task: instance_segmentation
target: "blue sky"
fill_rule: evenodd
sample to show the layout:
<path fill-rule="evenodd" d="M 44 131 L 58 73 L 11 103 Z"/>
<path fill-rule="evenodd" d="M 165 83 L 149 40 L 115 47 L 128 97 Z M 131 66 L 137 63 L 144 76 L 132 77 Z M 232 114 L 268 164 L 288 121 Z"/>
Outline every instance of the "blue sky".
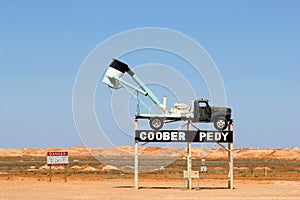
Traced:
<path fill-rule="evenodd" d="M 183 33 L 194 39 L 206 49 L 220 70 L 226 88 L 227 102 L 234 112 L 236 137 L 235 147 L 299 147 L 300 132 L 297 125 L 300 111 L 299 77 L 300 73 L 300 24 L 299 1 L 136 1 L 29 1 L 0 1 L 0 89 L 1 93 L 0 104 L 0 148 L 45 147 L 49 146 L 66 147 L 83 145 L 76 131 L 72 114 L 72 91 L 77 72 L 82 62 L 96 45 L 113 35 L 129 29 L 147 27 L 159 27 L 172 29 Z M 117 145 L 130 145 L 132 141 L 127 140 Z M 150 54 L 159 58 L 157 53 Z M 145 55 L 146 62 L 149 56 Z"/>

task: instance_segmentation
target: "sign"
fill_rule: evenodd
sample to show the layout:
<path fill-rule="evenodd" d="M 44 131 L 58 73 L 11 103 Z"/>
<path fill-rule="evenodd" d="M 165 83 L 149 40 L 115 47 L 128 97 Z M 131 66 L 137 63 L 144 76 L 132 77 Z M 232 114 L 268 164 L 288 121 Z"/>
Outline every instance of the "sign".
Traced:
<path fill-rule="evenodd" d="M 47 152 L 47 165 L 50 166 L 67 166 L 68 164 L 68 152 Z"/>
<path fill-rule="evenodd" d="M 189 131 L 179 130 L 161 130 L 157 131 L 151 130 L 136 130 L 135 133 L 135 140 L 136 140 L 140 142 L 213 142 L 228 143 L 232 143 L 233 141 L 233 131 L 209 131 L 193 130 Z"/>
<path fill-rule="evenodd" d="M 206 172 L 207 170 L 206 166 L 202 165 L 204 166 L 201 166 L 200 171 L 202 172 Z"/>
<path fill-rule="evenodd" d="M 184 178 L 199 178 L 199 171 L 184 171 Z"/>

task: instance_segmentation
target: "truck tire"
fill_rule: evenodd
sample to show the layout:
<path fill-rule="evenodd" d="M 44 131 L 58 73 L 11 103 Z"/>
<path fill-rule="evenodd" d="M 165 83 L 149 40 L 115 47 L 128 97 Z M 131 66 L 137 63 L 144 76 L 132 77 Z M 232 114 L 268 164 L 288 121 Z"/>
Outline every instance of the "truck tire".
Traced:
<path fill-rule="evenodd" d="M 163 127 L 164 123 L 164 122 L 163 118 L 156 117 L 154 118 L 150 118 L 150 127 L 154 130 L 159 130 Z"/>
<path fill-rule="evenodd" d="M 217 117 L 214 122 L 214 126 L 216 129 L 221 131 L 226 129 L 228 124 L 228 121 L 224 118 L 226 117 Z"/>

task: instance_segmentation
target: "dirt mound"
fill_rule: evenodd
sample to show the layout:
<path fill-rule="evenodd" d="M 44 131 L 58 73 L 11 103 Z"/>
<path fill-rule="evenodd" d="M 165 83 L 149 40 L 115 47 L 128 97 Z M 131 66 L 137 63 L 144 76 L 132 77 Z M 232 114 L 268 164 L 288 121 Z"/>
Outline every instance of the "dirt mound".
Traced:
<path fill-rule="evenodd" d="M 152 152 L 157 151 L 163 149 L 160 147 L 148 147 L 144 148 L 144 151 L 148 152 Z"/>
<path fill-rule="evenodd" d="M 75 165 L 70 168 L 76 170 L 82 169 L 82 167 L 78 165 Z"/>
<path fill-rule="evenodd" d="M 7 156 L 17 157 L 22 156 L 22 150 L 18 149 L 0 149 L 0 157 L 9 157 Z"/>
<path fill-rule="evenodd" d="M 45 153 L 46 152 L 57 151 L 61 151 L 64 149 L 60 148 L 52 147 L 46 147 L 48 148 L 44 148 Z"/>
<path fill-rule="evenodd" d="M 104 164 L 100 164 L 99 167 L 99 169 L 101 169 L 105 167 L 106 166 L 108 165 Z"/>
<path fill-rule="evenodd" d="M 107 157 L 132 157 L 134 155 L 134 151 L 133 147 L 112 147 L 108 148 L 102 149 L 102 156 Z"/>
<path fill-rule="evenodd" d="M 91 156 L 91 154 L 88 148 L 87 148 L 83 146 L 78 146 L 80 147 L 74 147 L 66 149 L 69 153 L 69 156 L 76 156 L 80 157 L 85 156 Z"/>
<path fill-rule="evenodd" d="M 244 171 L 248 171 L 251 170 L 247 167 L 234 167 L 234 170 Z"/>
<path fill-rule="evenodd" d="M 117 171 L 120 169 L 115 166 L 111 165 L 108 165 L 104 167 L 100 170 L 103 171 Z"/>
<path fill-rule="evenodd" d="M 45 151 L 40 149 L 34 148 L 27 148 L 22 151 L 22 156 L 45 156 Z"/>
<path fill-rule="evenodd" d="M 50 169 L 49 165 L 48 167 L 46 163 L 45 165 L 44 165 L 40 167 L 39 166 L 39 170 L 49 170 Z"/>
<path fill-rule="evenodd" d="M 95 171 L 99 170 L 91 166 L 87 166 L 89 167 L 86 167 L 82 170 L 85 171 Z"/>

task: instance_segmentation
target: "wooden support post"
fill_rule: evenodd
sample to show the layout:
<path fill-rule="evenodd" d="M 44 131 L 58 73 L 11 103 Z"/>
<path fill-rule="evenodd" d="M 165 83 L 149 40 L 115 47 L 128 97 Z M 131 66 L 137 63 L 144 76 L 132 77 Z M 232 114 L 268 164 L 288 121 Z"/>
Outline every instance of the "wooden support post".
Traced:
<path fill-rule="evenodd" d="M 267 176 L 267 168 L 265 166 L 264 171 L 264 176 Z"/>
<path fill-rule="evenodd" d="M 193 143 L 189 142 L 187 144 L 187 170 L 189 173 L 192 169 L 192 144 Z M 188 189 L 192 189 L 192 178 L 188 178 Z M 191 128 L 191 123 L 192 122 L 188 121 L 187 128 L 188 132 Z"/>
<path fill-rule="evenodd" d="M 64 169 L 65 167 L 64 172 L 64 179 L 66 183 L 67 181 L 67 167 L 65 165 Z"/>
<path fill-rule="evenodd" d="M 229 149 L 228 154 L 228 189 L 233 189 L 233 143 L 228 143 L 228 151 Z M 228 129 L 229 131 L 233 131 L 233 125 L 231 121 L 228 125 Z"/>
<path fill-rule="evenodd" d="M 50 179 L 50 183 L 52 180 L 52 166 L 50 164 L 50 173 L 49 175 Z"/>
<path fill-rule="evenodd" d="M 135 140 L 134 149 L 135 149 L 134 158 L 134 179 L 135 189 L 139 189 L 138 184 L 138 142 L 139 141 Z M 139 120 L 135 119 L 135 132 L 138 128 L 138 121 Z M 135 133 L 134 134 L 135 136 Z"/>

